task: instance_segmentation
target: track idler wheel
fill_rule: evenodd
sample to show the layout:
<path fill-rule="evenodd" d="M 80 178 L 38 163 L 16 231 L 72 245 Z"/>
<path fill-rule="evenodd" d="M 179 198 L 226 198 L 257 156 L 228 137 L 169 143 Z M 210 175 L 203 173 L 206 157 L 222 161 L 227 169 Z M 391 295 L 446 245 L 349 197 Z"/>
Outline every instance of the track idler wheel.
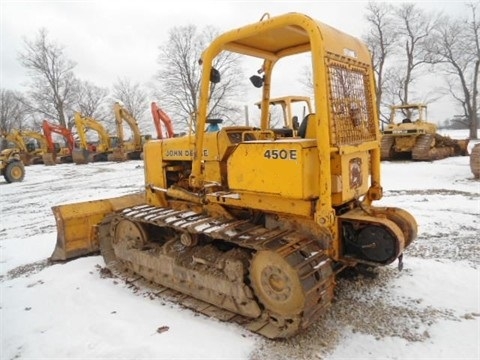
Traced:
<path fill-rule="evenodd" d="M 297 272 L 284 258 L 275 252 L 267 251 L 259 251 L 254 256 L 251 262 L 250 271 L 250 276 L 251 284 L 258 299 L 269 313 L 288 317 L 300 315 L 305 305 L 305 294 Z"/>
<path fill-rule="evenodd" d="M 129 220 L 125 219 L 117 220 L 119 219 L 114 219 L 110 227 L 110 236 L 101 237 L 100 248 L 106 264 L 108 266 L 111 261 L 116 261 L 119 256 L 117 256 L 116 252 L 130 249 L 141 249 L 147 240 L 147 236 L 142 226 Z"/>

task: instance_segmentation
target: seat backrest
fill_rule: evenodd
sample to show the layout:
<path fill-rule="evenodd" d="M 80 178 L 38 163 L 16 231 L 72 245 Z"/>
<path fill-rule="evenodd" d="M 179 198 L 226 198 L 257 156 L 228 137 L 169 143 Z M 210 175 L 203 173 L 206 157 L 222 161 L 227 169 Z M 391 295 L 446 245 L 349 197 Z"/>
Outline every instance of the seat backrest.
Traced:
<path fill-rule="evenodd" d="M 312 113 L 307 115 L 306 115 L 302 121 L 298 130 L 298 136 L 302 138 L 315 138 L 315 125 L 313 119 L 314 114 Z"/>

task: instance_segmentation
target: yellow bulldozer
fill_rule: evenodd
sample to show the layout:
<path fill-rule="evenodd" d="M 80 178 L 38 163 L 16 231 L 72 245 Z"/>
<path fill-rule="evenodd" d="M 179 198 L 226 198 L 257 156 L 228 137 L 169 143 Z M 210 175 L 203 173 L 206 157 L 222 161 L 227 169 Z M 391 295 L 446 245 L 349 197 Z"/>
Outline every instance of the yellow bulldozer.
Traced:
<path fill-rule="evenodd" d="M 171 298 L 199 312 L 238 324 L 267 338 L 288 338 L 306 329 L 325 314 L 333 300 L 337 275 L 348 268 L 385 266 L 396 261 L 401 268 L 404 251 L 417 236 L 417 222 L 405 209 L 373 205 L 382 198 L 379 124 L 376 110 L 374 74 L 369 49 L 359 40 L 303 14 L 288 13 L 273 17 L 266 13 L 259 21 L 221 34 L 204 50 L 199 61 L 202 73 L 194 133 L 183 136 L 149 141 L 144 146 L 145 187 L 143 192 L 114 198 L 53 206 L 57 229 L 57 244 L 51 257 L 52 261 L 62 261 L 89 254 L 102 253 L 107 268 L 116 276 L 134 273 L 176 296 Z M 209 103 L 211 87 L 222 80 L 222 73 L 214 67 L 216 58 L 224 51 L 261 61 L 261 72 L 249 78 L 261 92 L 261 128 L 246 126 L 225 126 L 215 132 L 204 132 L 213 104 Z M 311 56 L 314 109 L 302 120 L 305 131 L 299 136 L 278 136 L 269 127 L 269 111 L 271 92 L 279 81 L 272 82 L 276 63 L 287 57 L 304 54 Z"/>
<path fill-rule="evenodd" d="M 469 139 L 461 140 L 452 139 L 449 137 L 440 135 L 436 124 L 427 121 L 427 105 L 419 103 L 417 104 L 411 104 L 395 105 L 390 107 L 391 111 L 388 125 L 383 131 L 381 146 L 381 160 L 396 160 L 400 159 L 407 160 L 430 161 L 442 159 L 453 156 L 464 156 L 468 155 L 468 147 Z"/>

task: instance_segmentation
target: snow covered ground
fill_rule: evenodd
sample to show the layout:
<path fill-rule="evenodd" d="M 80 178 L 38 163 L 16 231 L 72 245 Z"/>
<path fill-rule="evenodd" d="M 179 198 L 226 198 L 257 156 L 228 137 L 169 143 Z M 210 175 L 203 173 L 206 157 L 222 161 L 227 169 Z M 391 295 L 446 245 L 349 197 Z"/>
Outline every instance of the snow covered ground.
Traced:
<path fill-rule="evenodd" d="M 47 261 L 55 246 L 56 229 L 51 207 L 60 204 L 117 196 L 142 190 L 144 169 L 141 161 L 96 163 L 85 165 L 64 164 L 51 167 L 36 165 L 27 167 L 24 182 L 8 184 L 0 180 L 1 208 L 0 243 L 0 358 L 4 360 L 41 358 L 168 359 L 480 359 L 480 181 L 475 181 L 469 167 L 469 157 L 456 157 L 433 162 L 382 162 L 384 197 L 379 204 L 404 208 L 414 215 L 419 225 L 419 237 L 405 253 L 403 271 L 398 271 L 396 263 L 380 269 L 377 277 L 340 278 L 337 285 L 336 299 L 326 316 L 304 333 L 291 339 L 279 341 L 266 340 L 239 327 L 200 315 L 144 291 L 134 292 L 127 285 L 100 275 L 103 259 L 99 256 L 86 257 L 62 264 L 49 265 Z"/>

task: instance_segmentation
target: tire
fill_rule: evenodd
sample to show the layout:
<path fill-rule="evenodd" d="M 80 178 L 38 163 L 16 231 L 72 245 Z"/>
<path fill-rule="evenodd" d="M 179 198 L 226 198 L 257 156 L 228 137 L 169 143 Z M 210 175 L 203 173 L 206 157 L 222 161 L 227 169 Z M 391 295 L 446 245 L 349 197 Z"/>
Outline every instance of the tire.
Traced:
<path fill-rule="evenodd" d="M 4 177 L 7 183 L 18 182 L 23 181 L 25 175 L 25 171 L 23 163 L 19 161 L 13 161 L 8 164 L 5 169 L 4 173 Z"/>

